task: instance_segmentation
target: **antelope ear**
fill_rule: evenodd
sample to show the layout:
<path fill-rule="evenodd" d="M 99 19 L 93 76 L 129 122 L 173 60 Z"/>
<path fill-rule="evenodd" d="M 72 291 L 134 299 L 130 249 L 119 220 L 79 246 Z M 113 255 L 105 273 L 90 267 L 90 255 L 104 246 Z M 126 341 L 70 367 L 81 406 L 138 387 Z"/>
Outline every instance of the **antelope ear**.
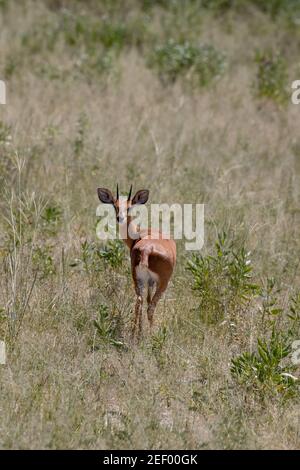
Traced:
<path fill-rule="evenodd" d="M 148 200 L 149 195 L 149 191 L 147 190 L 138 190 L 132 200 L 132 205 L 139 204 L 145 204 Z"/>
<path fill-rule="evenodd" d="M 114 204 L 115 201 L 111 191 L 105 188 L 97 188 L 97 190 L 98 196 L 101 202 L 107 204 Z"/>

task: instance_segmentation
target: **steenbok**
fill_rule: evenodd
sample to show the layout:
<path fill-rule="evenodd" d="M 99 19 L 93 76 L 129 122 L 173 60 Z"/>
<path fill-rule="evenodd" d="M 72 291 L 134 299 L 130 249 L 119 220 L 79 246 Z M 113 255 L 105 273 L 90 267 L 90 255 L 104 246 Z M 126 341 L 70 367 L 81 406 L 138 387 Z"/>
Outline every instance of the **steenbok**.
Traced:
<path fill-rule="evenodd" d="M 133 328 L 132 333 L 134 337 L 138 326 L 138 337 L 140 337 L 142 330 L 142 318 L 143 296 L 144 288 L 147 287 L 147 314 L 151 330 L 153 325 L 153 316 L 156 305 L 167 287 L 175 266 L 176 258 L 176 245 L 174 240 L 164 238 L 161 232 L 150 229 L 144 230 L 136 227 L 131 220 L 130 209 L 134 206 L 147 203 L 149 195 L 149 190 L 140 190 L 136 192 L 135 196 L 131 199 L 132 185 L 131 186 L 127 200 L 120 200 L 119 196 L 118 185 L 116 198 L 114 198 L 111 191 L 105 188 L 97 188 L 99 200 L 103 203 L 113 205 L 116 215 L 116 219 L 120 229 L 120 233 L 125 243 L 130 250 L 132 276 L 137 297 L 136 302 Z"/>

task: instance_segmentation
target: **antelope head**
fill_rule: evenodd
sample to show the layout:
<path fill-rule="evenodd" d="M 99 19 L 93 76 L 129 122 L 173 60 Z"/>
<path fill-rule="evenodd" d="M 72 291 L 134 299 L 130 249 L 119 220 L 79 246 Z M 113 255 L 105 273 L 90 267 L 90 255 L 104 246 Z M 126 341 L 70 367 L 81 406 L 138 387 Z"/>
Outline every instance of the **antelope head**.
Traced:
<path fill-rule="evenodd" d="M 132 184 L 131 186 L 127 198 L 119 198 L 119 189 L 117 184 L 116 198 L 109 189 L 103 188 L 98 188 L 97 190 L 98 196 L 101 202 L 106 204 L 110 204 L 114 207 L 116 215 L 116 219 L 118 224 L 122 224 L 129 223 L 130 219 L 130 210 L 133 206 L 146 203 L 148 199 L 149 195 L 149 190 L 141 190 L 137 191 L 133 198 L 131 197 L 132 191 Z"/>

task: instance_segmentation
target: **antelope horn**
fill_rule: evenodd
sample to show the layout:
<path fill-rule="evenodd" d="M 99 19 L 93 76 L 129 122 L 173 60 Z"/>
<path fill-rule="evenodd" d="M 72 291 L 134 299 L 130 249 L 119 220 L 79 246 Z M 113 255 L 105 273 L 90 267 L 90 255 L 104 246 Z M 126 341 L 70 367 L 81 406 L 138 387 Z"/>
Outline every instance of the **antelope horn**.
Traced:
<path fill-rule="evenodd" d="M 126 200 L 130 201 L 131 197 L 132 189 L 132 185 L 131 185 L 128 196 L 128 199 Z"/>
<path fill-rule="evenodd" d="M 119 192 L 118 183 L 117 186 L 117 201 L 119 198 Z"/>

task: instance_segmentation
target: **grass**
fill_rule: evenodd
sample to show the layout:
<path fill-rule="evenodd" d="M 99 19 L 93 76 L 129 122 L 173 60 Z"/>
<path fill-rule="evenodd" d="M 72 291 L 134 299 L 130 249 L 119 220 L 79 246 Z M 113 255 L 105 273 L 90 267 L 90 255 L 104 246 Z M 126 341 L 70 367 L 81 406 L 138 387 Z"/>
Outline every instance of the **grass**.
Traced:
<path fill-rule="evenodd" d="M 7 364 L 0 369 L 0 448 L 103 448 L 294 449 L 299 448 L 299 366 L 293 364 L 294 342 L 300 339 L 299 262 L 300 238 L 299 186 L 300 178 L 298 109 L 286 94 L 297 75 L 299 32 L 295 27 L 292 1 L 271 2 L 269 8 L 262 8 L 262 2 L 243 0 L 229 2 L 222 0 L 176 2 L 130 0 L 125 9 L 123 1 L 30 1 L 0 1 L 0 78 L 7 82 L 7 104 L 0 107 L 0 339 L 7 343 Z M 115 188 L 117 181 L 123 193 L 133 184 L 134 189 L 149 188 L 151 202 L 182 203 L 199 202 L 205 204 L 205 244 L 200 253 L 186 253 L 183 241 L 177 241 L 178 259 L 174 277 L 156 312 L 154 334 L 150 334 L 144 317 L 145 334 L 140 344 L 131 344 L 130 333 L 135 297 L 131 279 L 129 253 L 119 242 L 101 243 L 96 236 L 97 186 Z M 160 58 L 150 67 L 149 57 Z"/>

